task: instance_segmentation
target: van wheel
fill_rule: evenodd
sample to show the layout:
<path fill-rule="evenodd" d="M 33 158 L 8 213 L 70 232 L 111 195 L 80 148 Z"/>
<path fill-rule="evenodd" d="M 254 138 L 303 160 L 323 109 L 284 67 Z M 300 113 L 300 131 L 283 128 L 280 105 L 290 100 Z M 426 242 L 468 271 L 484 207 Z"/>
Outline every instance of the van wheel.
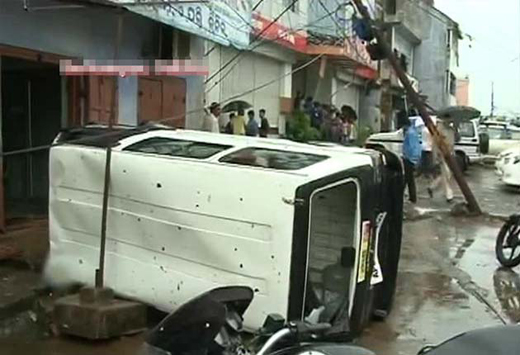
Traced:
<path fill-rule="evenodd" d="M 480 152 L 483 154 L 487 154 L 489 151 L 489 135 L 486 133 L 481 133 L 479 134 L 480 146 Z"/>
<path fill-rule="evenodd" d="M 457 153 L 455 158 L 458 165 L 462 171 L 463 172 L 467 171 L 468 167 L 467 160 L 465 155 L 461 153 Z"/>

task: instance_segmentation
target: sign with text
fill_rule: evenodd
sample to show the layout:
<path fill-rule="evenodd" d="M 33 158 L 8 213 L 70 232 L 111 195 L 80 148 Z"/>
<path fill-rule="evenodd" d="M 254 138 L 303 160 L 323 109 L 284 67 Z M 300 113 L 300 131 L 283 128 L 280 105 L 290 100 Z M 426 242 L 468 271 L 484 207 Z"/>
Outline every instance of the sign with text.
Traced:
<path fill-rule="evenodd" d="M 170 0 L 108 0 L 113 3 L 120 4 L 129 10 L 157 21 L 208 39 L 226 46 L 230 45 L 243 50 L 249 46 L 251 27 L 251 0 L 216 0 L 196 2 L 192 1 L 186 2 L 180 1 L 174 3 Z"/>

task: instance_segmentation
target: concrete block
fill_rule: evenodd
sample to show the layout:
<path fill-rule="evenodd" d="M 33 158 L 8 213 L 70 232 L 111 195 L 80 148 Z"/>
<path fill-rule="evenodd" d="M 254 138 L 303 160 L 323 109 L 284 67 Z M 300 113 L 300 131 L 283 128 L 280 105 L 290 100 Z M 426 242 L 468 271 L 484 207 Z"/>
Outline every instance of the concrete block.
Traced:
<path fill-rule="evenodd" d="M 79 297 L 81 303 L 92 303 L 107 304 L 114 300 L 114 293 L 112 289 L 106 288 L 99 288 L 85 287 L 80 290 Z"/>
<path fill-rule="evenodd" d="M 116 299 L 110 296 L 112 294 L 110 290 L 96 289 L 86 289 L 77 294 L 62 298 L 56 301 L 54 312 L 54 316 L 57 328 L 62 333 L 92 340 L 101 339 L 106 339 L 140 332 L 146 330 L 146 306 L 140 303 Z"/>

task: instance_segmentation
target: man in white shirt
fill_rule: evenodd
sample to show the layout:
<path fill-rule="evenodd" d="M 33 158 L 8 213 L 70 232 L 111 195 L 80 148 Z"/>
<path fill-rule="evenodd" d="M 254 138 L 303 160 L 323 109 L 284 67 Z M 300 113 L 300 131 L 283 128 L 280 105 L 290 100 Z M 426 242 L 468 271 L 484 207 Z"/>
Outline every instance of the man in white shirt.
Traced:
<path fill-rule="evenodd" d="M 423 174 L 428 177 L 431 177 L 433 172 L 433 155 L 432 151 L 433 147 L 433 138 L 430 133 L 424 122 L 420 116 L 414 116 L 409 119 L 415 122 L 415 127 L 421 132 L 422 150 L 421 166 L 420 171 Z M 436 124 L 437 120 L 436 116 L 431 116 L 433 123 Z"/>
<path fill-rule="evenodd" d="M 433 150 L 433 161 L 435 166 L 440 168 L 440 173 L 431 182 L 428 188 L 429 197 L 433 197 L 433 192 L 439 185 L 443 185 L 445 192 L 446 201 L 451 202 L 454 197 L 453 190 L 451 186 L 451 171 L 445 161 L 439 148 L 436 145 Z M 449 151 L 453 154 L 455 139 L 455 130 L 449 120 L 449 116 L 444 119 L 440 119 L 436 124 L 439 132 L 445 138 Z"/>
<path fill-rule="evenodd" d="M 219 124 L 219 118 L 221 114 L 221 109 L 219 104 L 215 102 L 214 102 L 210 105 L 208 113 L 206 109 L 206 115 L 204 119 L 203 126 L 203 130 L 209 132 L 216 133 L 220 133 Z"/>

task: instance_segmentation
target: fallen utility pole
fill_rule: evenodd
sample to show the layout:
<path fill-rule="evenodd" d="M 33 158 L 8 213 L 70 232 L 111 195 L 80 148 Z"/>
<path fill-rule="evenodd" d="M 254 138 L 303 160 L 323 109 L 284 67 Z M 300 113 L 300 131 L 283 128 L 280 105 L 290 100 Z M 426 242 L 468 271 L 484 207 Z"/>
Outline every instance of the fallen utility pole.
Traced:
<path fill-rule="evenodd" d="M 111 143 L 109 142 L 106 149 L 103 198 L 102 205 L 101 230 L 100 243 L 99 266 L 95 274 L 95 284 L 96 288 L 104 288 L 105 261 L 107 225 L 109 192 L 111 177 L 111 166 L 112 150 Z M 108 131 L 111 131 L 115 120 L 116 100 L 118 77 L 115 77 L 112 93 L 111 110 L 109 114 L 108 127 Z M 123 22 L 123 15 L 119 13 L 114 55 L 114 59 L 117 61 L 119 54 L 119 50 L 122 38 Z"/>
<path fill-rule="evenodd" d="M 406 74 L 399 64 L 393 52 L 390 48 L 380 30 L 374 24 L 366 7 L 363 5 L 362 0 L 353 0 L 359 12 L 365 21 L 369 23 L 379 47 L 393 68 L 404 87 L 409 99 L 418 110 L 420 115 L 433 138 L 435 143 L 440 150 L 448 166 L 453 173 L 454 177 L 458 184 L 467 202 L 469 211 L 475 214 L 481 214 L 482 212 L 477 201 L 463 175 L 443 136 L 438 130 L 431 118 L 427 110 L 425 105 L 417 93 L 412 86 Z"/>

